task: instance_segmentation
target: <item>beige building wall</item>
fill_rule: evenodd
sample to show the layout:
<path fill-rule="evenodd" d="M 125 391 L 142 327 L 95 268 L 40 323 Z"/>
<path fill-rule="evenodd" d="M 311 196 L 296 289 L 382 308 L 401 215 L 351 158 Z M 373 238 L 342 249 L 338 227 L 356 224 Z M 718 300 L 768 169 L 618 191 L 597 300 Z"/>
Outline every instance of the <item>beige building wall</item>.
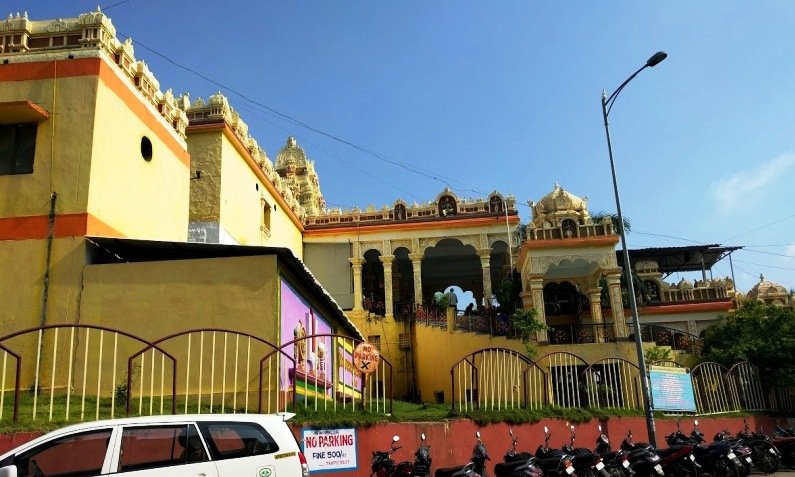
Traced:
<path fill-rule="evenodd" d="M 76 76 L 54 79 L 52 68 L 43 68 L 39 62 L 17 65 L 24 72 L 35 69 L 40 74 L 24 81 L 0 81 L 0 103 L 23 101 L 29 101 L 38 105 L 49 113 L 49 118 L 38 123 L 33 174 L 9 175 L 0 176 L 0 217 L 15 217 L 47 215 L 49 211 L 50 191 L 58 192 L 57 213 L 85 213 L 87 198 L 87 184 L 90 167 L 95 103 L 98 80 L 97 76 Z"/>
<path fill-rule="evenodd" d="M 209 242 L 213 242 L 215 231 L 219 243 L 247 245 L 275 246 L 289 248 L 299 258 L 303 256 L 302 231 L 293 212 L 286 208 L 283 200 L 275 195 L 273 186 L 256 166 L 246 152 L 242 152 L 236 138 L 231 140 L 225 124 L 216 127 L 189 131 L 188 143 L 192 162 L 190 220 L 194 236 L 198 229 L 204 228 Z"/>
<path fill-rule="evenodd" d="M 116 69 L 104 66 L 97 94 L 90 181 L 88 212 L 118 232 L 121 237 L 168 241 L 185 241 L 187 236 L 189 192 L 189 158 L 185 142 L 139 94 L 128 82 L 121 79 Z M 152 157 L 147 161 L 142 150 L 142 142 L 151 141 Z"/>

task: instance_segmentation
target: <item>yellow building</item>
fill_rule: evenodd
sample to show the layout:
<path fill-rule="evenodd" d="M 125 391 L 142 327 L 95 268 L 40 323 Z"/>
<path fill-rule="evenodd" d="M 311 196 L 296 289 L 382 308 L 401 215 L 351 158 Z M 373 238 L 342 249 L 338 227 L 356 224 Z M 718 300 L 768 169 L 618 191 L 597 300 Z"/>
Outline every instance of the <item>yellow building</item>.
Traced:
<path fill-rule="evenodd" d="M 65 19 L 34 21 L 22 15 L 0 22 L 0 262 L 1 336 L 41 326 L 68 325 L 84 327 L 72 335 L 52 329 L 37 338 L 35 333 L 4 341 L 7 351 L 34 353 L 22 357 L 22 385 L 63 390 L 85 388 L 73 374 L 74 369 L 110 384 L 97 391 L 110 395 L 127 368 L 121 357 L 143 344 L 188 330 L 221 329 L 255 338 L 273 349 L 293 340 L 292 329 L 300 320 L 331 333 L 360 338 L 358 331 L 300 261 L 304 211 L 222 95 L 193 103 L 160 90 L 157 80 L 142 61 L 136 60 L 131 41 L 119 42 L 111 20 L 99 11 Z M 209 373 L 197 383 L 182 383 L 173 370 L 174 390 L 210 388 Z M 181 366 L 191 361 L 189 343 L 168 351 Z M 181 376 L 191 376 L 196 360 L 193 367 L 180 369 Z M 10 385 L 4 368 L 0 388 Z M 310 366 L 317 366 L 320 353 L 316 350 Z M 89 354 L 88 346 L 99 346 L 98 354 Z M 256 369 L 250 362 L 244 370 Z"/>
<path fill-rule="evenodd" d="M 514 338 L 509 316 L 519 309 L 535 310 L 538 320 L 550 327 L 533 338 L 538 355 L 564 351 L 590 363 L 607 356 L 635 360 L 616 231 L 610 219 L 591 216 L 585 201 L 558 186 L 534 203 L 529 223 L 524 227 L 513 196 L 494 191 L 485 198 L 463 199 L 447 188 L 426 203 L 412 205 L 400 199 L 385 207 L 347 210 L 327 209 L 314 163 L 291 136 L 272 163 L 226 97 L 219 93 L 193 100 L 164 91 L 144 62 L 135 58 L 132 41 L 119 42 L 111 20 L 99 11 L 65 19 L 34 21 L 21 15 L 0 22 L 0 297 L 0 335 L 45 325 L 80 324 L 120 329 L 149 341 L 193 329 L 229 329 L 254 335 L 276 346 L 308 335 L 306 330 L 366 338 L 377 346 L 393 368 L 389 393 L 426 400 L 452 395 L 451 372 L 463 358 L 487 347 L 525 354 L 525 344 Z M 731 280 L 706 276 L 712 265 L 736 248 L 707 245 L 630 251 L 637 278 L 643 340 L 685 353 L 693 351 L 701 332 L 720 313 L 732 310 L 738 297 Z M 296 347 L 286 359 L 295 361 L 289 377 L 303 382 L 305 396 L 338 386 L 325 380 L 326 356 L 346 357 L 353 352 L 351 343 L 312 342 L 311 347 Z M 779 288 L 763 282 L 748 297 L 784 303 Z M 671 272 L 701 270 L 702 280 L 665 283 Z M 46 354 L 44 366 L 55 377 L 58 359 L 68 351 Z M 190 362 L 190 340 L 172 354 Z M 438 305 L 455 296 L 458 305 L 441 310 Z M 26 379 L 40 379 L 46 372 L 25 371 Z M 74 385 L 59 377 L 51 387 Z M 184 391 L 197 386 L 188 382 L 174 386 Z M 375 379 L 385 389 L 386 376 Z M 197 389 L 209 386 L 200 377 Z"/>

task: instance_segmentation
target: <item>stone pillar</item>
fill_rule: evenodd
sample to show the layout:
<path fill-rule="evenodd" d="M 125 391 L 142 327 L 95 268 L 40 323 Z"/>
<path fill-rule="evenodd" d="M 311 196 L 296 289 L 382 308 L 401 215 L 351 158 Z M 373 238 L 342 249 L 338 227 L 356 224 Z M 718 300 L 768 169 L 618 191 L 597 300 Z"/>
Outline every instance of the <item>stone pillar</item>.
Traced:
<path fill-rule="evenodd" d="M 414 288 L 414 297 L 415 305 L 418 306 L 423 304 L 422 282 L 421 275 L 422 260 L 423 256 L 421 253 L 413 253 L 409 254 L 412 263 Z"/>
<path fill-rule="evenodd" d="M 613 314 L 614 326 L 616 338 L 622 338 L 627 337 L 626 322 L 624 311 L 623 302 L 620 283 L 621 271 L 609 273 L 607 276 L 607 282 L 609 289 L 609 294 L 612 313 Z"/>
<path fill-rule="evenodd" d="M 478 251 L 480 258 L 482 270 L 482 282 L 483 296 L 485 300 L 490 300 L 492 293 L 492 287 L 490 271 L 490 257 L 491 249 L 482 249 Z"/>
<path fill-rule="evenodd" d="M 359 312 L 363 311 L 362 300 L 363 291 L 362 290 L 362 266 L 363 258 L 350 258 L 349 260 L 352 265 L 353 277 L 353 284 L 354 304 L 353 311 Z"/>
<path fill-rule="evenodd" d="M 601 306 L 601 288 L 598 287 L 588 290 L 587 294 L 590 302 L 590 307 L 592 319 L 595 330 L 594 329 L 595 341 L 598 343 L 603 343 L 605 338 L 604 334 L 603 321 Z"/>
<path fill-rule="evenodd" d="M 547 325 L 544 308 L 543 285 L 543 276 L 534 276 L 529 279 L 530 291 L 530 298 L 532 303 L 532 307 L 537 311 L 537 318 L 541 323 Z M 537 332 L 537 341 L 542 342 L 548 342 L 549 340 L 547 331 L 543 330 Z M 527 293 L 523 291 L 522 296 L 524 307 L 528 309 L 527 298 Z"/>
<path fill-rule="evenodd" d="M 383 265 L 384 272 L 385 308 L 385 318 L 391 318 L 393 315 L 393 287 L 392 264 L 394 260 L 394 255 L 383 255 L 379 257 Z"/>

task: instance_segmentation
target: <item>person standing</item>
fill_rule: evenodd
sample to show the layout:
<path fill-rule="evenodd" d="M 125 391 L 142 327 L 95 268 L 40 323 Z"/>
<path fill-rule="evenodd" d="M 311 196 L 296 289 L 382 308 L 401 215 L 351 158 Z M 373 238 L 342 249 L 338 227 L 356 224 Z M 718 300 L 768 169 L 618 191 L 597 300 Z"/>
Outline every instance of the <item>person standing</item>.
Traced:
<path fill-rule="evenodd" d="M 448 306 L 453 307 L 457 309 L 457 305 L 458 301 L 457 296 L 455 293 L 454 289 L 451 287 L 448 292 Z"/>

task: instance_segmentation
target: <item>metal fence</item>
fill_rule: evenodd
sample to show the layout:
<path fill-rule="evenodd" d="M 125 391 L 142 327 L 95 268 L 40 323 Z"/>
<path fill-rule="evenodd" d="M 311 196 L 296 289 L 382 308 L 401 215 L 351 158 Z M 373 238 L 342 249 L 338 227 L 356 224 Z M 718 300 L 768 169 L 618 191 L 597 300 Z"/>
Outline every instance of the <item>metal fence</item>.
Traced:
<path fill-rule="evenodd" d="M 150 341 L 123 331 L 95 325 L 49 325 L 20 331 L 0 337 L 0 423 L 20 420 L 77 421 L 140 415 L 192 413 L 251 412 L 274 412 L 301 408 L 328 411 L 355 409 L 384 413 L 392 412 L 392 365 L 383 358 L 368 377 L 354 366 L 353 351 L 361 341 L 344 335 L 326 334 L 308 335 L 278 346 L 254 335 L 221 328 L 192 329 Z"/>
<path fill-rule="evenodd" d="M 452 408 L 464 411 L 472 409 L 496 410 L 521 408 L 536 409 L 544 407 L 643 409 L 640 372 L 636 364 L 622 358 L 614 357 L 603 358 L 589 364 L 582 357 L 566 352 L 556 352 L 545 355 L 533 361 L 513 350 L 501 348 L 484 348 L 468 355 L 456 362 L 451 369 L 453 401 Z M 795 410 L 795 390 L 778 388 L 766 393 L 763 389 L 758 370 L 748 362 L 741 362 L 729 369 L 715 362 L 707 362 L 698 365 L 689 372 L 693 388 L 697 411 L 700 415 L 739 411 L 778 410 Z M 655 362 L 660 366 L 683 367 L 676 362 Z"/>

